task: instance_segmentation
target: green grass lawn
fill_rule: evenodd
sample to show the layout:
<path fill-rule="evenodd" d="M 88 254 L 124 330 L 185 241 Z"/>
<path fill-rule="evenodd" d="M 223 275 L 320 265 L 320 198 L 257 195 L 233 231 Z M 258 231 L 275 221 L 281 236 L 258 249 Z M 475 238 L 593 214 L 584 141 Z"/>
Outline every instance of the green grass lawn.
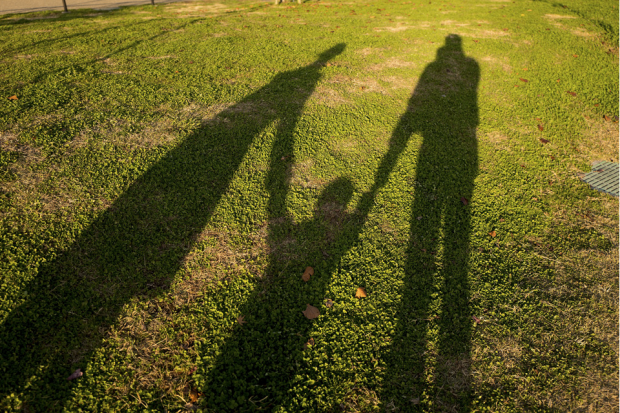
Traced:
<path fill-rule="evenodd" d="M 580 179 L 597 159 L 618 162 L 618 3 L 610 0 L 508 1 L 371 1 L 283 3 L 226 0 L 134 7 L 108 11 L 79 10 L 0 16 L 0 411 L 409 412 L 618 411 L 618 199 L 592 190 Z M 321 313 L 316 319 L 303 316 L 308 304 Z M 308 265 L 315 271 L 307 282 L 301 276 Z M 82 377 L 66 379 L 79 368 Z"/>

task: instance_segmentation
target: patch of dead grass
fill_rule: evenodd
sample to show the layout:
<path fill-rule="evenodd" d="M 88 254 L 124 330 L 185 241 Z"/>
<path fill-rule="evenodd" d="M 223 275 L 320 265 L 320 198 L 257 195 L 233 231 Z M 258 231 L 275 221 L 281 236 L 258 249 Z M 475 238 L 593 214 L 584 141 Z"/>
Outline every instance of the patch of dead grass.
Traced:
<path fill-rule="evenodd" d="M 512 67 L 508 64 L 509 60 L 507 57 L 501 58 L 500 58 L 493 56 L 485 56 L 480 59 L 481 61 L 486 62 L 499 67 L 503 70 L 508 73 L 512 73 Z"/>
<path fill-rule="evenodd" d="M 585 29 L 581 28 L 576 28 L 572 30 L 571 29 L 571 33 L 577 36 L 582 37 L 590 37 L 594 36 L 593 34 L 589 32 Z"/>
<path fill-rule="evenodd" d="M 489 143 L 494 147 L 499 150 L 511 152 L 511 146 L 509 143 L 509 138 L 504 134 L 498 131 L 491 131 L 493 132 L 478 134 L 478 138 L 483 142 Z"/>
<path fill-rule="evenodd" d="M 325 86 L 320 85 L 313 91 L 312 95 L 308 98 L 309 103 L 324 105 L 333 108 L 337 107 L 343 104 L 351 103 L 336 91 L 332 89 Z"/>
<path fill-rule="evenodd" d="M 312 170 L 313 162 L 311 159 L 307 159 L 290 165 L 288 173 L 287 172 L 289 185 L 300 186 L 303 188 L 319 188 L 326 182 L 313 176 L 311 172 Z"/>
<path fill-rule="evenodd" d="M 411 91 L 413 91 L 415 87 L 418 82 L 418 77 L 410 77 L 388 76 L 381 79 L 388 82 L 393 89 L 405 89 Z"/>
<path fill-rule="evenodd" d="M 508 36 L 510 36 L 510 33 L 506 31 L 499 30 L 495 30 L 475 29 L 472 37 L 483 38 L 488 38 L 495 39 L 502 38 Z"/>
<path fill-rule="evenodd" d="M 381 55 L 381 51 L 382 52 L 388 49 L 383 48 L 379 48 L 367 47 L 365 48 L 356 50 L 356 53 L 360 55 L 365 57 L 376 54 Z"/>
<path fill-rule="evenodd" d="M 373 31 L 382 32 L 398 32 L 405 31 L 409 29 L 413 28 L 413 26 L 401 25 L 396 26 L 375 27 Z"/>
<path fill-rule="evenodd" d="M 618 137 L 620 132 L 618 123 L 601 120 L 586 119 L 587 126 L 582 134 L 582 139 L 575 143 L 575 147 L 579 150 L 574 156 L 590 163 L 599 160 L 618 162 L 619 144 Z"/>
<path fill-rule="evenodd" d="M 552 20 L 570 19 L 574 19 L 576 18 L 575 16 L 565 15 L 549 14 L 545 14 L 544 18 L 545 17 Z"/>
<path fill-rule="evenodd" d="M 414 62 L 405 61 L 395 57 L 392 57 L 381 63 L 368 66 L 368 70 L 377 71 L 389 68 L 408 68 L 417 66 Z"/>
<path fill-rule="evenodd" d="M 130 151 L 140 148 L 148 149 L 159 146 L 171 144 L 177 140 L 178 136 L 173 119 L 165 117 L 161 119 L 144 125 L 139 132 L 128 134 L 124 132 L 127 123 L 120 120 L 110 120 L 104 124 L 98 125 L 92 128 L 83 130 L 67 145 L 70 150 L 76 150 L 91 146 L 96 146 L 102 144 L 112 144 Z"/>

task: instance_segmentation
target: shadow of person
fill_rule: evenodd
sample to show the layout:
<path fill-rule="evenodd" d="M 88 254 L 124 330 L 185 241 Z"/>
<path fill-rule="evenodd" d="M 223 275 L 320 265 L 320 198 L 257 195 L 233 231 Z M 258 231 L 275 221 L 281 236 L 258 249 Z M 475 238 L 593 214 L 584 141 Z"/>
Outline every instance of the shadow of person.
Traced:
<path fill-rule="evenodd" d="M 16 394 L 25 407 L 37 411 L 62 410 L 71 397 L 71 382 L 64 380 L 78 367 L 89 375 L 89 362 L 109 327 L 116 321 L 123 307 L 133 298 L 153 297 L 166 290 L 181 267 L 184 258 L 209 220 L 255 137 L 272 122 L 278 121 L 278 137 L 292 134 L 307 100 L 319 81 L 323 65 L 344 50 L 344 44 L 339 44 L 322 53 L 314 63 L 298 69 L 278 74 L 270 83 L 223 111 L 164 155 L 128 187 L 126 191 L 64 250 L 40 266 L 35 277 L 22 287 L 22 303 L 10 312 L 0 327 L 0 394 Z M 93 407 L 71 405 L 71 409 Z"/>
<path fill-rule="evenodd" d="M 247 324 L 235 326 L 235 330 L 219 351 L 215 362 L 199 364 L 198 372 L 205 375 L 205 380 L 197 383 L 203 393 L 206 405 L 215 411 L 249 411 L 258 410 L 307 411 L 312 410 L 313 400 L 308 400 L 308 405 L 300 406 L 293 389 L 300 384 L 305 387 L 307 383 L 299 383 L 301 372 L 309 368 L 307 358 L 304 354 L 308 346 L 312 346 L 312 332 L 318 320 L 307 320 L 302 313 L 309 303 L 323 313 L 330 310 L 325 306 L 327 286 L 342 257 L 356 240 L 364 221 L 355 211 L 347 213 L 347 206 L 354 192 L 354 186 L 348 178 L 338 178 L 326 186 L 319 196 L 312 219 L 297 223 L 285 215 L 270 220 L 269 241 L 272 252 L 263 283 L 256 288 L 239 310 Z M 307 264 L 313 264 L 315 272 L 307 283 L 302 280 L 301 272 Z M 281 255 L 280 247 L 285 243 L 295 243 L 294 254 Z M 320 387 L 326 384 L 316 382 L 315 386 Z"/>
<path fill-rule="evenodd" d="M 460 36 L 450 34 L 437 52 L 436 59 L 426 67 L 391 138 L 390 147 L 379 169 L 391 170 L 413 134 L 419 134 L 423 137 L 416 164 L 414 196 L 410 224 L 410 235 L 401 301 L 396 312 L 397 325 L 386 361 L 387 366 L 381 398 L 385 407 L 409 411 L 425 405 L 441 411 L 467 411 L 469 390 L 470 336 L 472 321 L 469 309 L 469 288 L 468 275 L 469 241 L 471 229 L 470 207 L 466 205 L 471 197 L 478 168 L 476 129 L 478 122 L 477 89 L 480 76 L 479 67 L 475 60 L 464 56 Z"/>
<path fill-rule="evenodd" d="M 438 389 L 435 395 L 439 405 L 458 404 L 467 399 L 468 377 L 469 326 L 467 268 L 470 225 L 468 208 L 461 204 L 460 197 L 470 198 L 477 169 L 476 126 L 478 122 L 477 105 L 478 66 L 474 60 L 464 57 L 459 36 L 449 35 L 443 47 L 438 50 L 437 59 L 426 68 L 390 140 L 390 147 L 378 166 L 372 188 L 362 195 L 355 211 L 343 214 L 354 187 L 343 177 L 326 187 L 320 197 L 313 219 L 296 225 L 288 216 L 284 205 L 288 189 L 286 164 L 281 161 L 293 153 L 291 134 L 283 134 L 274 146 L 268 178 L 269 202 L 269 240 L 272 251 L 264 287 L 258 287 L 239 310 L 248 323 L 236 327 L 213 361 L 204 362 L 199 366 L 200 382 L 207 406 L 219 411 L 275 410 L 282 411 L 312 411 L 316 400 L 296 401 L 296 388 L 312 393 L 308 382 L 298 383 L 299 373 L 313 369 L 304 356 L 304 343 L 311 338 L 313 325 L 300 314 L 310 303 L 322 311 L 330 274 L 336 273 L 341 259 L 357 242 L 379 191 L 385 186 L 399 158 L 414 133 L 423 135 L 423 143 L 419 153 L 405 284 L 397 313 L 398 322 L 390 352 L 386 357 L 388 367 L 381 396 L 384 406 L 410 411 L 428 389 Z M 295 251 L 302 256 L 291 260 L 297 267 L 279 263 L 278 245 L 287 238 L 297 244 Z M 301 279 L 302 262 L 323 264 L 307 285 Z M 440 373 L 431 381 L 424 374 L 431 367 Z M 317 388 L 326 384 L 314 381 L 310 387 Z M 433 354 L 431 366 L 424 354 Z"/>

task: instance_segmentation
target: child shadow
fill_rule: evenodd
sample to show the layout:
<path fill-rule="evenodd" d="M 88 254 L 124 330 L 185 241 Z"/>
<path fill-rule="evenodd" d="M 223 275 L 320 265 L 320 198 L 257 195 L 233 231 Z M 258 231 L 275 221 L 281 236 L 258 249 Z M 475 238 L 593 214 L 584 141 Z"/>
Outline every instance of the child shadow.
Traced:
<path fill-rule="evenodd" d="M 226 342 L 214 364 L 201 367 L 210 370 L 201 386 L 207 406 L 217 411 L 273 410 L 278 407 L 295 409 L 290 390 L 299 371 L 305 369 L 304 352 L 313 344 L 311 331 L 317 321 L 306 319 L 302 313 L 310 304 L 324 314 L 328 309 L 326 293 L 331 274 L 335 272 L 342 257 L 356 241 L 364 221 L 359 215 L 359 211 L 347 212 L 347 207 L 354 192 L 354 186 L 348 178 L 338 178 L 326 186 L 319 196 L 312 219 L 298 224 L 286 216 L 271 220 L 269 238 L 271 250 L 270 262 L 263 285 L 258 287 L 240 310 L 246 323 L 237 326 L 232 336 Z M 316 270 L 308 282 L 302 280 L 302 270 L 310 264 Z M 295 244 L 294 254 L 280 255 L 282 244 Z"/>

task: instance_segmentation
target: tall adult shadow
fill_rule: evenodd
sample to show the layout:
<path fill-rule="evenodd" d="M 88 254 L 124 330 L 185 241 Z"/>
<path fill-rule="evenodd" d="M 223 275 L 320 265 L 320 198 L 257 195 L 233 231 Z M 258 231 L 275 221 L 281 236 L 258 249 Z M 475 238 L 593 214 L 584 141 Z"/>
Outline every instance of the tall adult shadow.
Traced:
<path fill-rule="evenodd" d="M 469 309 L 469 241 L 471 229 L 469 200 L 472 194 L 478 167 L 476 128 L 478 123 L 477 89 L 480 76 L 479 67 L 475 60 L 464 55 L 460 36 L 452 34 L 446 37 L 445 43 L 437 52 L 436 59 L 426 67 L 391 138 L 389 150 L 381 167 L 391 169 L 413 134 L 423 135 L 416 163 L 414 197 L 410 221 L 410 236 L 401 301 L 396 312 L 397 324 L 390 348 L 385 360 L 387 365 L 381 397 L 384 406 L 402 411 L 415 411 L 423 406 L 442 411 L 468 411 L 469 399 L 470 332 L 472 321 Z"/>
<path fill-rule="evenodd" d="M 74 369 L 81 367 L 88 375 L 88 363 L 110 325 L 115 322 L 123 306 L 134 297 L 153 296 L 169 288 L 172 279 L 208 221 L 255 137 L 272 122 L 277 121 L 277 136 L 286 137 L 292 135 L 305 103 L 320 80 L 323 65 L 344 50 L 344 44 L 339 44 L 322 53 L 314 63 L 298 69 L 278 74 L 270 83 L 220 113 L 166 154 L 139 178 L 66 249 L 41 267 L 34 279 L 22 287 L 26 301 L 11 312 L 0 328 L 0 394 L 17 394 L 34 411 L 62 410 L 71 395 L 71 383 L 65 380 Z"/>

